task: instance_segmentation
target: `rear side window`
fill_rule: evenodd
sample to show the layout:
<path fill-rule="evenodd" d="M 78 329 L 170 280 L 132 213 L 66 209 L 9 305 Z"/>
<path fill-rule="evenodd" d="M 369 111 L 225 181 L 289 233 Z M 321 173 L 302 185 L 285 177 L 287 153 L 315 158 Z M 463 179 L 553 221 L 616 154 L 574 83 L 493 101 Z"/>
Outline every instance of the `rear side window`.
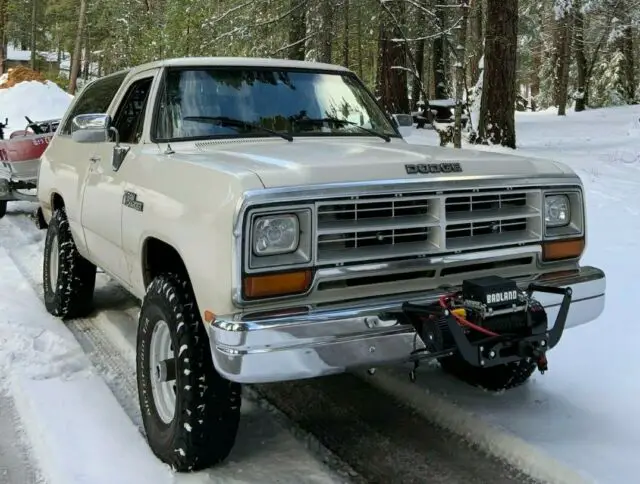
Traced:
<path fill-rule="evenodd" d="M 70 114 L 66 121 L 61 133 L 67 135 L 71 134 L 72 121 L 75 116 L 83 114 L 100 113 L 105 113 L 123 82 L 128 72 L 124 72 L 116 75 L 106 77 L 95 81 L 91 84 L 85 87 L 78 95 L 79 97 L 74 105 Z"/>

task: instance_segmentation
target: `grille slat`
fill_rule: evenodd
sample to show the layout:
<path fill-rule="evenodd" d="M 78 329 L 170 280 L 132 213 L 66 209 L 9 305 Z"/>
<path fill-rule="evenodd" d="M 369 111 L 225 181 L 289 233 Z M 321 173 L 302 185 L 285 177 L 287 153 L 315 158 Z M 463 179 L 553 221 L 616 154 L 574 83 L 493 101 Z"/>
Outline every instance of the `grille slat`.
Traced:
<path fill-rule="evenodd" d="M 408 257 L 530 243 L 539 240 L 542 226 L 540 189 L 474 192 L 470 191 L 445 194 L 437 193 L 388 194 L 355 198 L 344 198 L 316 203 L 316 260 L 319 265 L 338 264 L 396 257 Z"/>
<path fill-rule="evenodd" d="M 531 207 L 524 206 L 522 207 L 507 207 L 498 209 L 491 211 L 458 211 L 447 213 L 447 221 L 449 224 L 454 223 L 489 222 L 499 220 L 518 219 L 539 216 L 539 211 Z"/>
<path fill-rule="evenodd" d="M 367 219 L 326 221 L 318 226 L 318 235 L 335 234 L 343 233 L 348 231 L 355 232 L 363 232 L 381 230 L 404 229 L 439 226 L 439 222 L 437 218 L 429 215 L 407 216 Z"/>

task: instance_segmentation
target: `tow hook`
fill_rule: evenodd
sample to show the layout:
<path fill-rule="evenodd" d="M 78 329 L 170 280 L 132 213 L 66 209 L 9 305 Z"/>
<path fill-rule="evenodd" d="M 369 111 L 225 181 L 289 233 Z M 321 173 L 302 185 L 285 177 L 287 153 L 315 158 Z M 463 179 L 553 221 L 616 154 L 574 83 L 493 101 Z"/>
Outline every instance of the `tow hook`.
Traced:
<path fill-rule="evenodd" d="M 546 356 L 543 352 L 538 358 L 537 361 L 537 367 L 541 374 L 544 374 L 548 369 L 548 364 Z"/>

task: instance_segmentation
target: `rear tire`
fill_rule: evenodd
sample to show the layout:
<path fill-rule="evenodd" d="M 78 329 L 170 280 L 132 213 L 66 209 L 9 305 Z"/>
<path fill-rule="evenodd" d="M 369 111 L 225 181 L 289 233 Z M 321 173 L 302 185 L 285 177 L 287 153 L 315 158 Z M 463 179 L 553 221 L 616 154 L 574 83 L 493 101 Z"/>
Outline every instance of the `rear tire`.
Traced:
<path fill-rule="evenodd" d="M 445 372 L 468 384 L 495 392 L 509 389 L 517 387 L 527 382 L 537 368 L 536 362 L 532 360 L 526 359 L 492 367 L 485 368 L 472 366 L 456 354 L 451 356 L 439 359 L 439 363 Z"/>
<path fill-rule="evenodd" d="M 7 211 L 7 204 L 8 204 L 7 200 L 0 200 L 0 219 L 4 217 L 6 215 Z"/>
<path fill-rule="evenodd" d="M 96 278 L 96 266 L 80 255 L 74 242 L 64 207 L 55 210 L 48 226 L 45 242 L 43 266 L 43 286 L 45 307 L 50 314 L 65 319 L 83 317 L 89 314 L 91 310 Z"/>
<path fill-rule="evenodd" d="M 212 359 L 208 336 L 199 315 L 190 285 L 185 278 L 174 275 L 162 275 L 155 278 L 149 286 L 141 308 L 137 340 L 137 375 L 139 398 L 144 427 L 150 447 L 158 458 L 180 472 L 201 470 L 217 464 L 226 459 L 234 446 L 240 418 L 241 396 L 241 385 L 224 379 L 216 370 Z M 169 375 L 169 381 L 158 381 L 161 374 Z"/>

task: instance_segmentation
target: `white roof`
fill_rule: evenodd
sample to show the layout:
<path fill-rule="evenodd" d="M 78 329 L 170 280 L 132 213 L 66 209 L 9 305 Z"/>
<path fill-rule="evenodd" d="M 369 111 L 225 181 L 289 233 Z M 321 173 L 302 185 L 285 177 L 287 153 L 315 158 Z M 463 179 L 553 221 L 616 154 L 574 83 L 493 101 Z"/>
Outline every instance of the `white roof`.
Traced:
<path fill-rule="evenodd" d="M 285 59 L 275 58 L 242 57 L 183 57 L 160 60 L 136 66 L 131 69 L 131 74 L 146 70 L 163 67 L 188 67 L 192 66 L 197 67 L 210 66 L 214 67 L 218 66 L 241 67 L 271 67 L 289 69 L 301 68 L 303 69 L 326 70 L 338 72 L 351 72 L 347 68 L 338 65 L 315 62 L 289 60 Z"/>

